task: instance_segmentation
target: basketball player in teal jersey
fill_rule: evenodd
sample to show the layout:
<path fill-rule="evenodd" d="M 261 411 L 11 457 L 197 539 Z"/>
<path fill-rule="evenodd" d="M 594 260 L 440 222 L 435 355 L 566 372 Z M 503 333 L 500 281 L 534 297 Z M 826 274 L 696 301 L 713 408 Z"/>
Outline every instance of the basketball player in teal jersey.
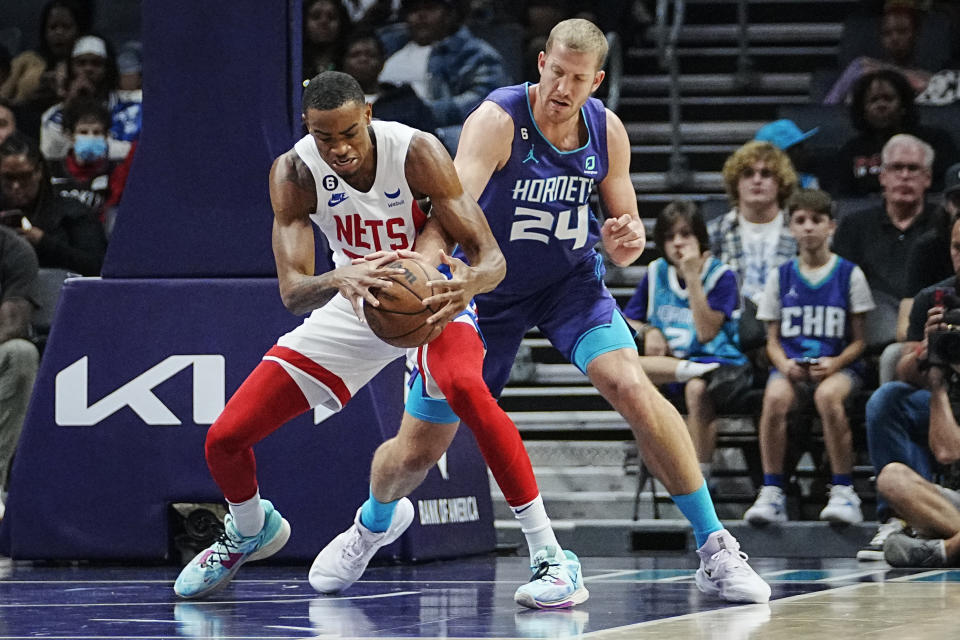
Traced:
<path fill-rule="evenodd" d="M 602 32 L 587 20 L 573 19 L 556 24 L 538 61 L 541 82 L 497 89 L 466 119 L 454 163 L 464 188 L 477 199 L 507 260 L 507 275 L 494 291 L 477 296 L 480 326 L 488 347 L 483 376 L 494 395 L 500 395 L 524 333 L 536 326 L 560 352 L 585 373 L 602 394 L 630 424 L 647 465 L 669 490 L 676 504 L 693 525 L 701 561 L 695 582 L 702 591 L 735 602 L 768 602 L 771 588 L 748 565 L 737 541 L 719 522 L 702 476 L 691 439 L 677 410 L 660 394 L 642 370 L 631 333 L 603 282 L 603 261 L 595 246 L 599 240 L 612 261 L 620 266 L 632 264 L 644 250 L 645 236 L 629 172 L 630 144 L 622 121 L 591 96 L 603 80 L 607 42 Z M 611 216 L 601 226 L 590 211 L 589 198 L 594 185 Z"/>

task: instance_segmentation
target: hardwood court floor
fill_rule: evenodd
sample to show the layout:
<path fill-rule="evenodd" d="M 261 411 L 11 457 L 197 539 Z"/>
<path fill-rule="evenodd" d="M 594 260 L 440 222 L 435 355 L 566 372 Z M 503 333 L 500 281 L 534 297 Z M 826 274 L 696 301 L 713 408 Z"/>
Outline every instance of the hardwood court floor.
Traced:
<path fill-rule="evenodd" d="M 208 601 L 178 602 L 171 589 L 176 567 L 39 566 L 0 559 L 0 640 L 40 637 L 67 640 L 191 638 L 199 639 L 358 638 L 558 638 L 740 640 L 755 639 L 904 640 L 942 640 L 958 638 L 960 607 L 960 570 L 893 570 L 883 563 L 858 563 L 851 559 L 810 560 L 756 559 L 751 562 L 772 585 L 775 599 L 768 605 L 733 606 L 702 595 L 693 584 L 694 557 L 685 556 L 583 558 L 584 576 L 592 597 L 583 605 L 566 611 L 529 611 L 513 603 L 513 590 L 527 577 L 524 558 L 488 556 L 410 566 L 372 566 L 363 579 L 338 598 L 314 594 L 306 581 L 306 567 L 245 565 L 230 587 Z"/>

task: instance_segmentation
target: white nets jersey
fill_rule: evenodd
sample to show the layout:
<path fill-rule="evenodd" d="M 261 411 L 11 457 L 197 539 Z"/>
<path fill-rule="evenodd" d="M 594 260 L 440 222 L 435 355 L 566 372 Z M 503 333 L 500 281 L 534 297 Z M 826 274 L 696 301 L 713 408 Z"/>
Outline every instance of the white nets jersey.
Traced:
<path fill-rule="evenodd" d="M 334 265 L 338 267 L 350 264 L 351 260 L 381 250 L 411 249 L 417 234 L 426 220 L 415 199 L 406 180 L 404 168 L 410 141 L 416 130 L 397 122 L 375 121 L 371 124 L 375 135 L 377 154 L 375 181 L 369 191 L 361 192 L 346 184 L 321 157 L 313 139 L 309 134 L 297 142 L 294 148 L 314 177 L 317 193 L 317 211 L 309 216 L 326 237 L 333 254 Z"/>

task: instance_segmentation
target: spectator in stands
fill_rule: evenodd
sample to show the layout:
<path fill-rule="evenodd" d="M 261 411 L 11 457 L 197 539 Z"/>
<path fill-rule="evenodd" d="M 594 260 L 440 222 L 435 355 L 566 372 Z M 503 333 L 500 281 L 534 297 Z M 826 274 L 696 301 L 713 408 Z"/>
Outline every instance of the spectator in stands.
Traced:
<path fill-rule="evenodd" d="M 343 57 L 340 67 L 342 71 L 352 76 L 357 80 L 364 92 L 366 101 L 372 105 L 373 115 L 375 119 L 398 121 L 423 131 L 433 131 L 437 126 L 430 110 L 408 84 L 396 85 L 379 82 L 380 73 L 384 63 L 384 53 L 382 44 L 374 31 L 362 28 L 355 31 L 345 39 Z"/>
<path fill-rule="evenodd" d="M 927 231 L 937 228 L 938 213 L 935 205 L 926 203 L 925 194 L 930 185 L 934 154 L 933 149 L 925 142 L 909 134 L 898 134 L 889 139 L 882 149 L 882 165 L 879 178 L 884 190 L 884 200 L 882 204 L 845 215 L 839 224 L 833 243 L 833 251 L 860 266 L 865 273 L 878 308 L 871 318 L 867 344 L 877 346 L 892 343 L 896 338 L 897 319 L 901 299 L 912 297 L 915 292 L 910 290 L 907 275 L 907 261 L 912 250 Z"/>
<path fill-rule="evenodd" d="M 952 275 L 954 271 L 950 257 L 950 240 L 951 228 L 960 211 L 960 164 L 955 164 L 948 169 L 944 178 L 945 187 L 940 209 L 936 213 L 932 227 L 921 236 L 910 250 L 907 258 L 906 271 L 907 290 L 915 293 Z M 879 369 L 879 384 L 894 381 L 896 365 L 901 355 L 913 302 L 912 296 L 900 300 L 896 326 L 896 342 L 885 348 L 881 357 Z"/>
<path fill-rule="evenodd" d="M 7 100 L 0 98 L 0 144 L 10 135 L 17 130 L 17 123 L 12 104 Z"/>
<path fill-rule="evenodd" d="M 118 79 L 118 90 L 122 92 L 126 91 L 137 92 L 142 91 L 142 44 L 137 41 L 127 41 L 121 48 L 117 57 Z"/>
<path fill-rule="evenodd" d="M 463 22 L 463 9 L 459 0 L 406 0 L 401 4 L 404 22 L 380 33 L 387 55 L 380 80 L 394 84 L 409 84 L 430 109 L 438 127 L 438 135 L 451 153 L 455 152 L 462 122 L 474 107 L 494 89 L 506 84 L 506 75 L 501 57 L 490 45 L 473 35 Z"/>
<path fill-rule="evenodd" d="M 924 141 L 935 149 L 936 163 L 932 168 L 934 175 L 933 190 L 941 190 L 940 178 L 948 165 L 960 160 L 958 152 L 949 132 L 936 128 L 921 125 L 912 89 L 902 75 L 892 70 L 881 70 L 864 75 L 856 84 L 850 108 L 851 122 L 858 133 L 843 144 L 837 155 L 837 162 L 828 185 L 833 193 L 839 197 L 864 196 L 881 192 L 879 177 L 882 162 L 881 151 L 889 139 L 897 134 L 908 133 Z"/>
<path fill-rule="evenodd" d="M 122 194 L 122 187 L 113 175 L 121 162 L 108 159 L 107 146 L 107 135 L 111 122 L 110 114 L 100 102 L 92 99 L 80 97 L 66 104 L 64 108 L 63 128 L 71 136 L 72 148 L 62 160 L 47 162 L 54 191 L 64 197 L 75 199 L 94 211 L 101 223 L 106 220 L 108 210 L 116 206 Z"/>
<path fill-rule="evenodd" d="M 804 141 L 819 132 L 818 126 L 804 133 L 791 119 L 780 119 L 762 126 L 755 135 L 755 140 L 769 142 L 786 153 L 798 175 L 799 187 L 815 189 L 819 188 L 818 178 L 813 174 L 808 172 L 811 162 L 805 146 Z"/>
<path fill-rule="evenodd" d="M 787 521 L 784 465 L 787 446 L 787 414 L 795 406 L 808 403 L 811 396 L 823 427 L 824 438 L 833 476 L 828 503 L 819 515 L 820 519 L 847 524 L 861 522 L 863 518 L 858 497 L 852 484 L 853 452 L 852 438 L 844 405 L 846 399 L 861 382 L 862 370 L 857 363 L 865 347 L 865 313 L 874 306 L 865 276 L 858 266 L 830 251 L 829 239 L 836 227 L 832 202 L 825 192 L 817 190 L 798 190 L 788 201 L 789 228 L 798 242 L 799 253 L 796 258 L 773 269 L 766 279 L 763 297 L 758 307 L 757 318 L 768 323 L 767 353 L 774 368 L 767 381 L 760 420 L 759 435 L 764 481 L 756 500 L 743 517 L 754 525 Z"/>
<path fill-rule="evenodd" d="M 932 72 L 939 69 L 923 69 L 918 66 L 915 55 L 916 44 L 920 29 L 919 16 L 913 8 L 905 6 L 900 2 L 888 2 L 879 23 L 880 41 L 883 51 L 883 58 L 879 59 L 863 56 L 854 59 L 846 68 L 825 97 L 824 104 L 840 104 L 846 102 L 852 86 L 864 75 L 882 69 L 892 69 L 902 74 L 908 81 L 914 95 L 923 91 L 926 87 Z"/>
<path fill-rule="evenodd" d="M 52 160 L 64 158 L 72 143 L 62 126 L 64 104 L 80 96 L 91 98 L 101 101 L 110 111 L 112 122 L 108 139 L 109 155 L 111 159 L 122 160 L 129 153 L 130 143 L 138 137 L 141 123 L 140 91 L 118 92 L 118 72 L 114 56 L 106 41 L 96 36 L 84 36 L 76 41 L 68 69 L 66 91 L 64 101 L 49 108 L 42 116 L 40 135 L 40 147 L 45 158 Z"/>
<path fill-rule="evenodd" d="M 960 460 L 960 430 L 957 426 L 954 407 L 960 390 L 956 372 L 949 362 L 937 355 L 939 350 L 930 348 L 931 335 L 946 328 L 946 304 L 955 309 L 959 304 L 957 276 L 960 271 L 960 220 L 954 222 L 951 231 L 950 255 L 955 274 L 919 292 L 914 299 L 905 346 L 897 368 L 898 380 L 884 384 L 872 394 L 866 405 L 867 440 L 871 461 L 878 474 L 877 519 L 881 524 L 872 541 L 856 555 L 861 560 L 882 559 L 886 548 L 884 543 L 907 525 L 895 515 L 909 518 L 912 525 L 926 529 L 937 538 L 952 537 L 941 525 L 930 527 L 930 516 L 939 509 L 941 518 L 949 518 L 950 512 L 940 500 L 924 501 L 926 505 L 906 504 L 904 489 L 910 487 L 914 492 L 910 497 L 915 503 L 939 490 L 931 485 L 942 465 Z M 941 556 L 945 548 L 938 544 L 924 545 L 931 553 L 927 562 L 942 565 L 954 557 L 954 546 L 951 542 L 950 551 Z M 913 558 L 912 544 L 900 539 L 891 543 L 891 559 Z"/>
<path fill-rule="evenodd" d="M 919 240 L 908 259 L 907 276 L 909 290 L 916 292 L 941 280 L 952 275 L 953 271 L 949 250 L 950 240 L 950 230 L 960 211 L 960 162 L 948 167 L 944 175 L 941 205 L 941 211 L 938 216 L 939 227 L 929 231 Z"/>
<path fill-rule="evenodd" d="M 4 178 L 0 184 L 0 208 L 10 211 L 19 211 L 20 233 L 34 248 L 41 267 L 58 267 L 89 276 L 99 275 L 106 248 L 104 229 L 91 210 L 72 198 L 65 198 L 53 192 L 47 168 L 36 144 L 21 134 L 16 132 L 0 145 L 0 174 Z"/>
<path fill-rule="evenodd" d="M 37 348 L 28 338 L 33 309 L 37 302 L 38 276 L 37 258 L 28 244 L 13 230 L 2 224 L 0 228 L 0 408 L 0 500 L 0 517 L 2 519 L 11 463 L 19 438 L 38 367 L 39 355 Z M 0 183 L 5 184 L 10 176 L 5 168 L 0 167 Z M 2 216 L 4 223 L 14 221 L 19 224 L 19 216 Z"/>
<path fill-rule="evenodd" d="M 728 213 L 711 221 L 708 227 L 712 252 L 722 262 L 730 266 L 737 274 L 743 296 L 755 303 L 762 293 L 766 277 L 772 268 L 794 257 L 796 253 L 796 241 L 787 226 L 782 206 L 797 185 L 797 176 L 787 155 L 769 142 L 751 141 L 742 146 L 725 161 L 722 173 L 727 195 L 733 207 Z"/>
<path fill-rule="evenodd" d="M 687 422 L 705 480 L 710 481 L 716 438 L 716 415 L 751 386 L 752 370 L 745 355 L 740 350 L 735 314 L 741 303 L 735 273 L 711 254 L 706 226 L 694 203 L 679 199 L 668 205 L 658 216 L 653 233 L 655 243 L 664 256 L 651 262 L 634 295 L 623 310 L 627 320 L 642 335 L 641 366 L 655 384 L 683 382 L 683 395 L 687 410 Z M 738 382 L 740 394 L 730 386 Z"/>
<path fill-rule="evenodd" d="M 302 72 L 305 82 L 324 71 L 337 69 L 337 64 L 345 46 L 344 40 L 352 28 L 352 24 L 346 8 L 340 0 L 307 0 L 302 4 L 303 16 L 303 63 Z"/>
<path fill-rule="evenodd" d="M 39 43 L 38 49 L 21 52 L 12 60 L 10 77 L 0 86 L 0 97 L 10 100 L 14 105 L 39 104 L 45 109 L 59 100 L 60 81 L 65 75 L 68 61 L 76 39 L 90 28 L 90 15 L 72 0 L 51 0 L 44 5 L 41 13 Z"/>

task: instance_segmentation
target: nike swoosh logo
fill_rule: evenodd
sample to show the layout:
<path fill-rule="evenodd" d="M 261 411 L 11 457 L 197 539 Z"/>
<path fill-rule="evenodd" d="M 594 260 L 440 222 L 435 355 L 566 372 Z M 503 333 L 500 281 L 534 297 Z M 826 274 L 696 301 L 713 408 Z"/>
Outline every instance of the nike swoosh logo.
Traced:
<path fill-rule="evenodd" d="M 344 193 L 336 193 L 338 194 L 333 194 L 328 202 L 328 206 L 332 207 L 337 205 L 347 200 L 348 199 L 348 195 Z"/>
<path fill-rule="evenodd" d="M 518 515 L 523 512 L 530 508 L 533 505 L 528 505 L 524 507 L 519 509 L 515 509 L 513 510 L 516 515 Z"/>
<path fill-rule="evenodd" d="M 387 198 L 394 199 L 399 197 L 401 192 L 402 191 L 398 188 L 395 192 L 391 193 L 384 192 L 384 194 Z"/>

